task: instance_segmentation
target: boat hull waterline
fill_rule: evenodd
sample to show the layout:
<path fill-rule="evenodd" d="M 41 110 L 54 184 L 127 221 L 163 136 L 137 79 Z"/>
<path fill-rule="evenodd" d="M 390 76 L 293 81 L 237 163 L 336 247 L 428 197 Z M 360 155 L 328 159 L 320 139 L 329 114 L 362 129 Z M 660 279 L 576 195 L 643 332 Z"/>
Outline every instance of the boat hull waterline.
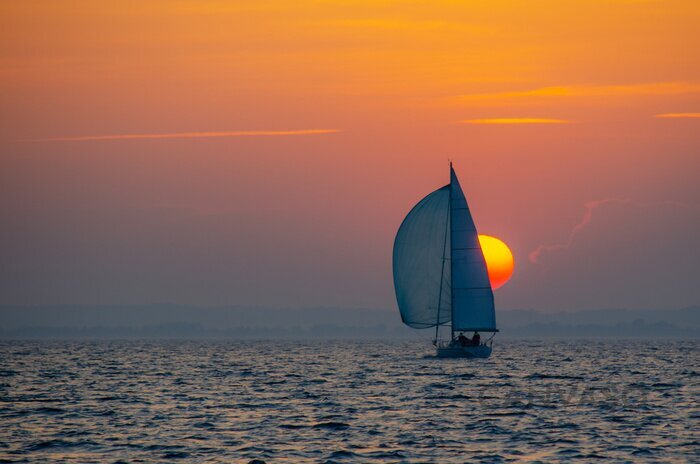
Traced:
<path fill-rule="evenodd" d="M 453 346 L 437 347 L 436 356 L 440 358 L 488 358 L 491 354 L 492 350 L 491 346 L 483 345 L 477 346 Z"/>

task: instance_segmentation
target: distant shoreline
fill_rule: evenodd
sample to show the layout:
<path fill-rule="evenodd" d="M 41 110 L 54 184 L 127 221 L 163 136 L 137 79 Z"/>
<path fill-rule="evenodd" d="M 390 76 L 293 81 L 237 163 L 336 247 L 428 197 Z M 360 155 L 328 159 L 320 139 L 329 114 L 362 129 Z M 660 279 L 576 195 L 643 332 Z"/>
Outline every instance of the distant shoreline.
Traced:
<path fill-rule="evenodd" d="M 416 340 L 432 338 L 432 330 L 413 330 L 403 325 L 396 311 L 361 309 L 278 309 L 231 307 L 217 307 L 213 308 L 177 305 L 87 306 L 34 306 L 26 307 L 5 305 L 0 307 L 0 340 L 69 339 L 107 339 L 250 340 L 312 340 L 316 339 L 369 340 L 395 339 Z M 502 310 L 497 312 L 499 329 L 498 339 L 700 339 L 700 306 L 671 310 L 596 310 L 561 313 L 544 313 L 532 310 Z"/>

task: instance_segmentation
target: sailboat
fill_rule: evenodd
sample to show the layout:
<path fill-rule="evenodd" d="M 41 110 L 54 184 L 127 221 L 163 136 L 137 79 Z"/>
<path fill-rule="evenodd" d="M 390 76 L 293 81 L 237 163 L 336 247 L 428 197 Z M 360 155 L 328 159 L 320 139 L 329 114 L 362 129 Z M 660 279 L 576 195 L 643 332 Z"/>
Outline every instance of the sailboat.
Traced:
<path fill-rule="evenodd" d="M 497 331 L 493 293 L 477 231 L 465 197 L 453 167 L 450 162 L 450 183 L 432 192 L 415 205 L 402 222 L 395 237 L 393 252 L 393 275 L 397 302 L 403 323 L 415 329 L 435 328 L 434 343 L 438 357 L 457 357 L 488 358 L 492 350 L 492 339 Z M 440 327 L 450 327 L 450 337 L 446 340 L 440 340 Z M 479 332 L 493 333 L 488 340 L 481 342 Z M 468 339 L 463 332 L 474 332 L 474 338 Z"/>

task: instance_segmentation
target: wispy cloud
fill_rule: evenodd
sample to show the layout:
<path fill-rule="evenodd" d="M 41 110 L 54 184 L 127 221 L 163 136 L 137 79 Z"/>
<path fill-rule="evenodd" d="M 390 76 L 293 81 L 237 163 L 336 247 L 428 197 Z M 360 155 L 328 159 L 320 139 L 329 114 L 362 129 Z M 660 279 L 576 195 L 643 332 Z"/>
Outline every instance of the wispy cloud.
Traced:
<path fill-rule="evenodd" d="M 540 245 L 531 251 L 528 255 L 530 261 L 535 264 L 539 263 L 539 259 L 543 253 L 565 250 L 571 247 L 577 236 L 592 222 L 594 210 L 602 206 L 613 204 L 630 205 L 643 208 L 655 206 L 670 206 L 683 208 L 693 210 L 694 208 L 681 202 L 669 201 L 645 202 L 640 202 L 628 199 L 609 198 L 600 200 L 589 201 L 584 204 L 584 214 L 577 224 L 573 227 L 568 236 L 567 240 L 562 243 Z"/>
<path fill-rule="evenodd" d="M 700 113 L 666 113 L 664 114 L 658 114 L 653 117 L 660 118 L 700 118 Z"/>
<path fill-rule="evenodd" d="M 451 98 L 454 100 L 471 102 L 504 100 L 541 97 L 545 98 L 564 97 L 635 96 L 646 95 L 650 96 L 659 95 L 675 95 L 700 92 L 700 83 L 690 82 L 658 82 L 654 83 L 619 85 L 558 86 L 551 86 L 517 91 L 495 92 L 487 92 L 459 95 Z"/>
<path fill-rule="evenodd" d="M 116 140 L 157 139 L 201 138 L 230 137 L 267 137 L 328 134 L 342 132 L 338 129 L 307 129 L 305 130 L 291 130 L 273 131 L 269 130 L 251 131 L 200 132 L 159 133 L 143 134 L 123 134 L 58 137 L 35 139 L 32 141 L 93 141 Z"/>
<path fill-rule="evenodd" d="M 459 121 L 460 123 L 465 124 L 499 125 L 516 124 L 566 124 L 572 122 L 570 121 L 561 119 L 543 118 L 522 117 L 520 118 L 494 118 L 472 119 Z"/>

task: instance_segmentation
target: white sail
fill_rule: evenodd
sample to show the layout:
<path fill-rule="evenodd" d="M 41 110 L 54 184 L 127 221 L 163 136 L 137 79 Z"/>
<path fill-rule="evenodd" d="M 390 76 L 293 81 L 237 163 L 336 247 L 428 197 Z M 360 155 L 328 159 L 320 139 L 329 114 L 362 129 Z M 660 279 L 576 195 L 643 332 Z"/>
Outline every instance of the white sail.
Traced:
<path fill-rule="evenodd" d="M 492 331 L 496 330 L 494 299 L 482 250 L 480 245 L 476 228 L 465 197 L 454 170 L 450 167 L 450 212 L 451 216 L 450 227 L 450 244 L 452 311 L 452 331 Z"/>
<path fill-rule="evenodd" d="M 393 253 L 393 274 L 397 301 L 403 322 L 413 328 L 427 328 L 451 322 L 451 308 L 449 252 L 450 242 L 449 228 L 450 212 L 449 202 L 450 190 L 449 185 L 433 192 L 420 201 L 408 214 L 399 228 L 395 239 Z"/>
<path fill-rule="evenodd" d="M 494 300 L 485 261 L 474 222 L 465 197 L 454 171 L 450 166 L 450 184 L 433 192 L 420 201 L 405 218 L 396 235 L 393 253 L 393 269 L 396 297 L 403 322 L 413 328 L 426 328 L 451 323 L 453 331 L 496 331 Z"/>

